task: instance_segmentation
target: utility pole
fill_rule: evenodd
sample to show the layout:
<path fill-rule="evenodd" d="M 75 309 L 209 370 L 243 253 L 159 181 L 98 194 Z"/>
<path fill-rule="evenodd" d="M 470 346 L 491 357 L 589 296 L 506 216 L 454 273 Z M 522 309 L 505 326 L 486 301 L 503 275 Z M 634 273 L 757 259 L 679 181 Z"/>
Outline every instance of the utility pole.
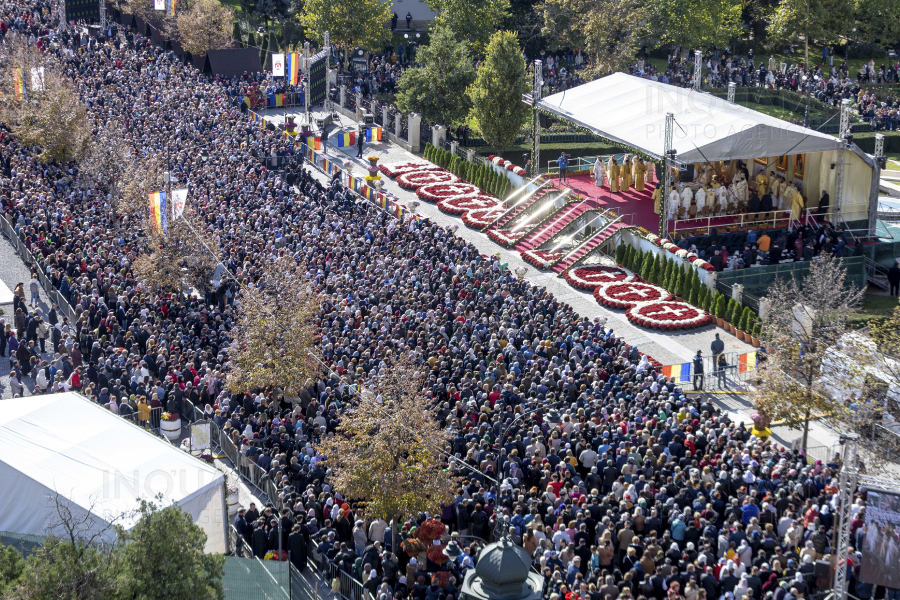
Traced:
<path fill-rule="evenodd" d="M 857 455 L 859 435 L 854 433 L 840 434 L 840 442 L 843 446 L 842 459 L 842 467 L 839 478 L 840 512 L 836 547 L 838 560 L 834 574 L 833 600 L 847 600 L 848 591 L 847 570 L 848 551 L 850 539 L 851 523 L 851 508 L 858 481 L 858 462 Z"/>
<path fill-rule="evenodd" d="M 692 86 L 694 91 L 700 91 L 701 86 L 702 72 L 702 52 L 699 50 L 695 50 L 694 57 L 694 70 Z"/>

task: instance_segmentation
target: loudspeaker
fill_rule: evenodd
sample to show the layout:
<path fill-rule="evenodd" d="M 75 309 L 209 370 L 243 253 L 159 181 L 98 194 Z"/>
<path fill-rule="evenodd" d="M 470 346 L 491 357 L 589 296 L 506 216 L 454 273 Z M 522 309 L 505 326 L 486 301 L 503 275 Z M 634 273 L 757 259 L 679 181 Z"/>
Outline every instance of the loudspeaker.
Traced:
<path fill-rule="evenodd" d="M 693 182 L 695 177 L 694 172 L 694 164 L 685 164 L 685 171 L 679 171 L 680 175 L 680 182 Z"/>
<path fill-rule="evenodd" d="M 817 560 L 814 564 L 814 576 L 816 579 L 825 578 L 831 578 L 831 566 L 829 562 L 824 560 Z"/>

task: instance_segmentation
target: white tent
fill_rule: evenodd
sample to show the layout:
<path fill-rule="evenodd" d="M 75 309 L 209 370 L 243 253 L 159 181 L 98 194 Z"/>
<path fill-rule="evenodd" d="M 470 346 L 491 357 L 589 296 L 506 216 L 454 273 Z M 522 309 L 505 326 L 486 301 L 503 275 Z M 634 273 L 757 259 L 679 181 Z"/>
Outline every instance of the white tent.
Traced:
<path fill-rule="evenodd" d="M 91 512 L 88 527 L 94 531 L 103 530 L 114 517 L 134 511 L 140 499 L 154 500 L 161 492 L 165 506 L 174 502 L 207 533 L 206 552 L 226 553 L 227 526 L 223 473 L 74 392 L 4 400 L 0 404 L 0 476 L 5 488 L 0 500 L 0 531 L 44 536 L 55 521 L 56 510 L 50 496 L 56 493 L 77 519 Z M 129 530 L 137 520 L 133 515 L 116 522 Z M 111 528 L 103 534 L 105 541 L 112 541 L 116 536 Z"/>
<path fill-rule="evenodd" d="M 836 137 L 792 124 L 708 94 L 619 73 L 615 73 L 543 99 L 538 104 L 539 108 L 585 128 L 598 135 L 636 149 L 657 159 L 663 156 L 666 113 L 673 113 L 676 123 L 673 134 L 673 144 L 679 161 L 689 163 L 812 153 L 839 149 L 843 146 Z"/>

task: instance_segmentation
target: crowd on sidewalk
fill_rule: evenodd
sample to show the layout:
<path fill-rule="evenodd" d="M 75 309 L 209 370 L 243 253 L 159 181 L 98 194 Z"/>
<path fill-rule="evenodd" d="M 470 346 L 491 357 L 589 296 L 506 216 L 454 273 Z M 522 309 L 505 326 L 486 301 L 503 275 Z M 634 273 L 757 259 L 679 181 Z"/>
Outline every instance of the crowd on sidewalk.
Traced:
<path fill-rule="evenodd" d="M 499 262 L 432 221 L 397 221 L 332 181 L 324 183 L 305 168 L 285 141 L 241 116 L 239 82 L 202 75 L 134 33 L 80 44 L 68 36 L 53 50 L 55 66 L 72 78 L 97 123 L 120 122 L 136 152 L 168 153 L 207 229 L 218 239 L 222 263 L 235 276 L 197 296 L 151 294 L 130 272 L 139 248 L 138 232 L 117 227 L 106 187 L 81 173 L 77 165 L 40 162 L 5 129 L 0 140 L 0 203 L 3 213 L 78 317 L 51 349 L 80 376 L 65 383 L 119 414 L 144 416 L 153 404 L 181 414 L 190 403 L 202 409 L 276 485 L 279 507 L 250 507 L 234 523 L 257 556 L 283 549 L 303 567 L 306 552 L 333 562 L 357 577 L 376 598 L 456 599 L 464 573 L 477 564 L 477 548 L 493 538 L 499 523 L 547 577 L 547 596 L 566 600 L 671 599 L 800 600 L 826 585 L 815 574 L 816 560 L 834 569 L 835 464 L 808 463 L 803 456 L 756 437 L 704 399 L 688 397 L 651 358 L 624 342 L 600 320 L 587 320 L 544 289 L 516 278 Z M 443 552 L 411 552 L 393 544 L 413 538 L 429 519 L 417 514 L 395 524 L 369 518 L 361 504 L 333 488 L 327 463 L 315 450 L 316 440 L 333 433 L 359 387 L 371 385 L 401 355 L 418 359 L 429 375 L 421 398 L 454 433 L 452 469 L 460 476 L 455 500 L 441 511 Z M 329 373 L 307 384 L 293 404 L 272 390 L 233 395 L 226 388 L 236 289 L 259 283 L 263 265 L 278 257 L 296 257 L 321 291 L 320 348 Z M 51 5 L 27 0 L 3 6 L 6 30 L 39 37 L 49 28 Z M 266 170 L 258 159 L 276 153 L 293 158 L 281 172 Z M 853 577 L 853 594 L 865 600 L 873 594 Z M 213 149 L 201 158 L 196 147 Z"/>

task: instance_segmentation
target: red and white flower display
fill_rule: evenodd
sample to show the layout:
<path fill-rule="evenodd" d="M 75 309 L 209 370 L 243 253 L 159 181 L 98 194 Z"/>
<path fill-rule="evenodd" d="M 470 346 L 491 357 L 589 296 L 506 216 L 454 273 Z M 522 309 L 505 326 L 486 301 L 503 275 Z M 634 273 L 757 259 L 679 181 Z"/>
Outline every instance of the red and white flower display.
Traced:
<path fill-rule="evenodd" d="M 440 183 L 454 183 L 459 182 L 459 178 L 455 175 L 447 171 L 423 170 L 418 170 L 405 173 L 397 176 L 396 180 L 399 185 L 405 189 L 414 190 L 427 184 Z"/>
<path fill-rule="evenodd" d="M 505 207 L 498 204 L 490 208 L 477 209 L 469 210 L 462 214 L 462 220 L 468 227 L 476 229 L 482 229 L 490 225 L 500 217 L 506 211 Z"/>
<path fill-rule="evenodd" d="M 505 247 L 511 247 L 527 234 L 527 230 L 521 229 L 516 231 L 505 229 L 488 229 L 488 238 Z"/>
<path fill-rule="evenodd" d="M 568 250 L 529 250 L 521 253 L 522 257 L 528 262 L 539 268 L 544 269 L 550 268 L 554 264 L 563 258 L 567 255 Z"/>
<path fill-rule="evenodd" d="M 479 194 L 481 189 L 471 184 L 460 182 L 452 183 L 433 183 L 424 185 L 416 189 L 416 194 L 425 201 L 438 202 L 444 199 L 465 196 L 473 196 Z"/>
<path fill-rule="evenodd" d="M 678 249 L 675 253 L 676 256 L 683 259 L 687 258 L 688 254 L 688 251 L 684 249 Z"/>
<path fill-rule="evenodd" d="M 596 289 L 599 286 L 611 283 L 635 281 L 636 277 L 635 274 L 628 270 L 621 267 L 616 267 L 601 265 L 589 265 L 566 270 L 564 276 L 567 281 L 574 286 L 581 289 L 590 290 Z"/>
<path fill-rule="evenodd" d="M 711 323 L 711 317 L 704 311 L 684 302 L 670 301 L 658 301 L 656 302 L 646 302 L 637 304 L 626 311 L 626 317 L 633 323 L 647 327 L 668 330 L 689 329 L 699 327 Z"/>
<path fill-rule="evenodd" d="M 378 165 L 379 170 L 386 175 L 392 178 L 402 174 L 414 171 L 431 170 L 442 170 L 440 167 L 429 162 L 402 162 L 404 163 L 381 164 Z"/>
<path fill-rule="evenodd" d="M 512 170 L 513 173 L 520 176 L 525 176 L 526 172 L 524 168 L 518 166 L 514 166 Z"/>
<path fill-rule="evenodd" d="M 491 208 L 497 205 L 497 200 L 493 198 L 482 196 L 454 196 L 456 197 L 446 198 L 437 203 L 437 207 L 443 212 L 455 215 L 461 215 L 470 210 L 476 209 Z"/>
<path fill-rule="evenodd" d="M 640 303 L 664 301 L 669 300 L 672 296 L 667 290 L 652 284 L 640 282 L 628 282 L 624 283 L 613 283 L 601 285 L 595 289 L 593 294 L 596 300 L 605 306 L 613 308 L 630 308 Z"/>

